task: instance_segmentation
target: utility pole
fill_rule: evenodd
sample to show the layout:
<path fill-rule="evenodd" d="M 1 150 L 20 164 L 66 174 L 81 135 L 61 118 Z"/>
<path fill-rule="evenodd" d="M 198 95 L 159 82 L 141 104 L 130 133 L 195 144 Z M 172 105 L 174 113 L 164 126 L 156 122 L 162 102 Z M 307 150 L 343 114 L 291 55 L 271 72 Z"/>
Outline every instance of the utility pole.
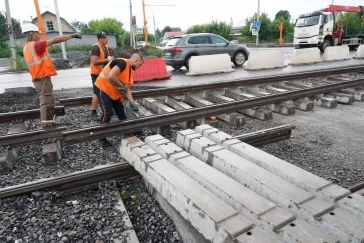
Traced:
<path fill-rule="evenodd" d="M 256 40 L 256 46 L 258 46 L 259 42 L 259 38 L 260 24 L 259 25 L 258 29 L 257 27 Z M 257 17 L 257 21 L 259 21 L 260 15 L 260 0 L 258 0 L 258 4 Z"/>
<path fill-rule="evenodd" d="M 12 57 L 12 61 L 14 70 L 17 70 L 16 56 L 15 45 L 14 37 L 13 32 L 12 20 L 11 17 L 9 4 L 8 0 L 5 0 L 6 9 L 7 23 L 9 25 L 10 25 L 9 37 L 11 53 Z"/>
<path fill-rule="evenodd" d="M 148 44 L 148 35 L 147 26 L 147 22 L 145 12 L 145 2 L 146 1 L 142 0 L 143 14 L 144 31 L 144 36 L 146 44 L 147 46 Z"/>
<path fill-rule="evenodd" d="M 131 0 L 129 0 L 130 10 L 130 45 L 134 48 L 135 48 L 134 43 L 134 33 L 133 29 L 132 16 L 132 4 Z"/>
<path fill-rule="evenodd" d="M 144 34 L 146 45 L 148 45 L 148 39 L 147 22 L 145 12 L 145 6 L 178 6 L 176 5 L 145 5 L 145 1 L 143 0 L 142 1 L 143 13 L 144 29 Z M 155 22 L 154 19 L 154 12 L 153 15 L 153 21 Z M 155 23 L 154 24 L 154 33 L 155 31 Z"/>
<path fill-rule="evenodd" d="M 59 31 L 60 36 L 63 36 L 62 26 L 60 17 L 58 7 L 57 0 L 54 0 L 55 9 L 57 18 L 58 25 Z M 63 59 L 67 60 L 67 55 L 66 51 L 65 44 L 63 41 L 61 44 L 62 49 Z"/>
<path fill-rule="evenodd" d="M 155 23 L 155 19 L 154 10 L 153 12 L 153 22 L 154 28 L 154 32 L 155 46 L 156 44 L 156 34 Z"/>
<path fill-rule="evenodd" d="M 46 31 L 44 27 L 44 26 L 40 12 L 38 1 L 39 0 L 34 0 L 35 7 L 36 9 L 38 24 L 39 31 L 41 35 L 43 40 L 46 40 Z"/>

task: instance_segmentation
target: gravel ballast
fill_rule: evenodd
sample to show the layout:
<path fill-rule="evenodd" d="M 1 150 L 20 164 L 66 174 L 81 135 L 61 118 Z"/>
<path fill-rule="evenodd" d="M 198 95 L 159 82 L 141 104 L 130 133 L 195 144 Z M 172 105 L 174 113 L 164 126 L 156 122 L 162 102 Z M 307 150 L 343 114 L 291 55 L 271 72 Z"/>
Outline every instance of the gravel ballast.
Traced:
<path fill-rule="evenodd" d="M 346 188 L 364 181 L 364 167 L 362 159 L 364 155 L 362 148 L 364 134 L 363 123 L 364 102 L 356 102 L 352 105 L 339 105 L 334 109 L 327 109 L 315 106 L 313 111 L 305 112 L 296 110 L 296 114 L 292 116 L 284 116 L 273 113 L 273 120 L 267 121 L 260 121 L 246 117 L 246 124 L 238 128 L 231 126 L 224 122 L 219 122 L 218 128 L 232 135 L 238 135 L 245 133 L 287 124 L 296 126 L 291 139 L 262 147 L 261 149 L 306 170 Z M 1 227 L 0 232 L 0 242 L 12 242 L 16 239 L 26 239 L 23 237 L 42 237 L 54 235 L 55 242 L 62 242 L 62 238 L 67 242 L 82 242 L 84 236 L 81 229 L 80 238 L 73 238 L 75 229 L 61 225 L 53 227 L 48 227 L 52 222 L 52 213 L 45 210 L 50 205 L 60 208 L 64 207 L 65 214 L 56 213 L 54 217 L 68 217 L 73 209 L 67 202 L 79 201 L 81 205 L 87 205 L 94 200 L 98 203 L 103 201 L 101 190 L 63 197 L 56 194 L 43 193 L 9 199 L 0 200 Z M 100 165 L 114 163 L 122 161 L 119 151 L 119 146 L 122 135 L 109 138 L 114 147 L 102 149 L 97 141 L 93 141 L 62 147 L 62 159 L 54 164 L 44 164 L 41 159 L 41 145 L 26 146 L 20 149 L 18 158 L 13 171 L 0 175 L 0 187 L 4 187 L 91 168 Z M 127 193 L 124 202 L 136 232 L 141 242 L 182 242 L 172 222 L 158 206 L 156 202 L 148 193 L 142 181 L 139 179 L 119 184 L 119 189 Z M 14 95 L 0 94 L 0 113 L 38 108 L 38 102 L 35 95 Z M 99 123 L 91 121 L 90 106 L 86 106 L 66 108 L 66 116 L 58 118 L 60 122 L 66 122 L 70 124 L 69 129 L 82 128 Z M 71 97 L 91 95 L 90 89 L 81 90 L 55 91 L 56 97 Z M 29 224 L 34 216 L 24 216 L 33 212 L 33 203 L 36 205 L 34 212 L 40 212 L 44 220 L 36 226 Z M 95 237 L 110 237 L 108 238 L 91 238 L 106 243 L 115 233 L 109 232 L 109 234 Z M 111 213 L 95 207 L 89 210 L 101 215 Z M 0 133 L 5 134 L 9 128 L 9 124 L 0 124 Z M 173 140 L 180 128 L 173 126 L 173 134 L 167 138 Z M 60 237 L 51 230 L 60 228 L 64 231 Z M 39 126 L 39 121 L 35 120 L 32 124 L 34 129 Z M 141 138 L 142 140 L 151 133 L 145 130 Z M 117 215 L 113 220 L 118 221 L 121 216 Z M 7 148 L 0 148 L 1 153 Z M 14 225 L 19 225 L 14 232 Z M 10 221 L 11 227 L 6 226 Z M 30 232 L 26 229 L 31 226 Z M 82 215 L 82 210 L 77 215 Z"/>
<path fill-rule="evenodd" d="M 112 191 L 91 190 L 89 191 L 65 196 L 61 196 L 57 193 L 47 192 L 42 193 L 38 192 L 34 192 L 30 195 L 25 195 L 14 198 L 4 199 L 0 200 L 0 242 L 15 242 L 19 243 L 32 242 L 75 242 L 79 243 L 88 242 L 111 242 L 115 239 L 119 239 L 122 243 L 126 243 L 125 237 L 121 233 L 127 229 L 122 219 L 125 212 L 118 211 L 115 207 L 117 201 Z"/>

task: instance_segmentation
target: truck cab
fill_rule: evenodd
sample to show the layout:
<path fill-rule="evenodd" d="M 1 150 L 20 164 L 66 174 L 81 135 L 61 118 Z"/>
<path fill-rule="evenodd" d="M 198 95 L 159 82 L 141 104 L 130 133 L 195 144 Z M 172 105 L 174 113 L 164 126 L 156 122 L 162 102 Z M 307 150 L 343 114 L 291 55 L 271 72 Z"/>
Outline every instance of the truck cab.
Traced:
<path fill-rule="evenodd" d="M 319 47 L 322 52 L 329 46 L 336 45 L 333 35 L 334 31 L 334 18 L 333 13 L 329 12 L 317 11 L 309 14 L 301 15 L 296 21 L 294 32 L 294 43 L 293 43 L 296 48 L 315 47 Z"/>

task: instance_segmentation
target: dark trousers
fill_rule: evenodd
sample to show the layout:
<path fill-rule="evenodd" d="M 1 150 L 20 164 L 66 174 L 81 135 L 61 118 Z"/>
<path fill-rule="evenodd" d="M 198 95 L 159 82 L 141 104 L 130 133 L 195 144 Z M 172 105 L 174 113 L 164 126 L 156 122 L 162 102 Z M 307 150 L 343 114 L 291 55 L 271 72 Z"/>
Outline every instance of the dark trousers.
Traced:
<path fill-rule="evenodd" d="M 100 90 L 98 97 L 102 111 L 101 124 L 108 123 L 109 123 L 113 114 L 113 110 L 114 110 L 119 120 L 123 120 L 127 119 L 124 108 L 123 103 L 118 100 L 113 100 L 106 94 L 102 91 Z"/>

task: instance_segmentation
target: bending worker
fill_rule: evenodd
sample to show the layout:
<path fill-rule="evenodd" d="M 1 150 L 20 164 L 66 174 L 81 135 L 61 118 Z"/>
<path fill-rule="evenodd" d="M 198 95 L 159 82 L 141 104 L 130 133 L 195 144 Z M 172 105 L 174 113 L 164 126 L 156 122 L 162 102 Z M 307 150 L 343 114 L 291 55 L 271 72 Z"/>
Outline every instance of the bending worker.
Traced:
<path fill-rule="evenodd" d="M 97 106 L 99 102 L 98 99 L 97 95 L 99 92 L 99 90 L 94 84 L 98 76 L 106 65 L 106 64 L 114 59 L 111 55 L 110 57 L 110 51 L 108 46 L 107 45 L 108 41 L 108 37 L 106 33 L 105 32 L 101 32 L 97 34 L 97 36 L 98 42 L 93 46 L 91 50 L 90 67 L 91 76 L 93 88 L 92 109 L 91 117 L 94 121 L 98 120 L 97 113 Z"/>
<path fill-rule="evenodd" d="M 41 40 L 41 36 L 38 28 L 35 24 L 27 23 L 22 26 L 22 31 L 26 36 L 26 42 L 23 51 L 25 61 L 27 65 L 40 102 L 40 117 L 43 129 L 49 129 L 56 125 L 53 120 L 55 114 L 53 92 L 53 85 L 50 77 L 57 75 L 56 69 L 54 67 L 50 56 L 46 47 L 59 43 L 64 42 L 72 38 L 82 39 L 82 35 L 77 33 L 71 35 L 57 36 L 49 40 Z"/>
<path fill-rule="evenodd" d="M 134 53 L 130 59 L 122 59 L 118 58 L 107 64 L 98 77 L 95 84 L 100 90 L 98 97 L 102 111 L 101 124 L 109 123 L 113 114 L 113 110 L 114 110 L 119 120 L 124 120 L 127 118 L 125 112 L 123 104 L 124 98 L 124 92 L 122 92 L 118 89 L 124 90 L 128 100 L 131 102 L 130 106 L 137 112 L 137 106 L 135 106 L 130 87 L 133 85 L 133 77 L 131 69 L 135 70 L 139 68 L 144 62 L 144 60 L 140 53 Z M 111 146 L 111 143 L 105 138 L 100 140 L 102 146 L 105 147 Z"/>

